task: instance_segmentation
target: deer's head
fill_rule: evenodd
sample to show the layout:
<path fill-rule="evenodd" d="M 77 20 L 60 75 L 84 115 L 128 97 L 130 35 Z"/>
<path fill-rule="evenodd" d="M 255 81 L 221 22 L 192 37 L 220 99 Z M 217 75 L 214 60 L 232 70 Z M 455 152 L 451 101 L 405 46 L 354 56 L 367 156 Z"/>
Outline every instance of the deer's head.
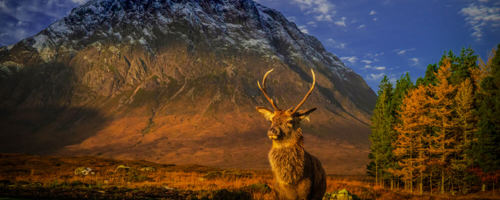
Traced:
<path fill-rule="evenodd" d="M 300 126 L 300 122 L 305 119 L 305 120 L 309 120 L 308 116 L 317 108 L 313 108 L 308 110 L 298 110 L 304 104 L 307 99 L 311 94 L 314 88 L 315 84 L 315 75 L 313 70 L 311 69 L 312 76 L 313 82 L 311 87 L 305 96 L 300 103 L 296 106 L 286 110 L 281 110 L 267 93 L 265 85 L 266 77 L 274 70 L 272 69 L 265 73 L 262 82 L 262 86 L 258 81 L 257 83 L 259 88 L 270 103 L 274 110 L 272 111 L 264 107 L 256 107 L 257 111 L 261 113 L 265 118 L 267 120 L 271 122 L 271 126 L 267 133 L 269 138 L 275 141 L 281 141 L 286 140 L 297 137 L 297 136 L 293 134 L 297 132 L 296 131 Z"/>

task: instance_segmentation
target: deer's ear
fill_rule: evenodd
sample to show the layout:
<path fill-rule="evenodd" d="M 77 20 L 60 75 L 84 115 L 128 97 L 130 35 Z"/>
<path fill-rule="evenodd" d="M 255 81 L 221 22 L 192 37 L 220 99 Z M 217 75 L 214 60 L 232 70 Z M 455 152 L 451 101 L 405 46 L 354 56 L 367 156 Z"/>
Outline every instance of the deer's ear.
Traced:
<path fill-rule="evenodd" d="M 300 119 L 300 120 L 304 120 L 309 121 L 309 115 L 317 109 L 318 108 L 311 108 L 313 109 L 305 110 L 301 110 L 297 112 Z"/>
<path fill-rule="evenodd" d="M 274 112 L 269 110 L 270 109 L 268 109 L 264 107 L 258 106 L 257 105 L 256 110 L 263 115 L 266 120 L 271 121 L 274 116 Z"/>

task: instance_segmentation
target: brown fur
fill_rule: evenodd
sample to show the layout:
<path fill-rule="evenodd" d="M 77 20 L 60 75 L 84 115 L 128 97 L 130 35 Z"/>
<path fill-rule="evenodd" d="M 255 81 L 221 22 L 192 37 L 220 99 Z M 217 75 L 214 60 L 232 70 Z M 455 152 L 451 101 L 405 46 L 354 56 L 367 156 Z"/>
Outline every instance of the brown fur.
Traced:
<path fill-rule="evenodd" d="M 273 188 L 277 199 L 291 199 L 296 200 L 308 199 L 321 200 L 326 190 L 326 181 L 325 172 L 319 160 L 304 150 L 303 143 L 303 137 L 300 125 L 301 120 L 307 118 L 309 114 L 315 110 L 301 111 L 294 113 L 290 110 L 283 111 L 277 110 L 273 112 L 263 107 L 258 107 L 257 110 L 263 114 L 266 118 L 272 122 L 271 127 L 268 132 L 268 136 L 273 142 L 272 147 L 268 155 L 270 164 L 274 175 L 275 183 Z"/>

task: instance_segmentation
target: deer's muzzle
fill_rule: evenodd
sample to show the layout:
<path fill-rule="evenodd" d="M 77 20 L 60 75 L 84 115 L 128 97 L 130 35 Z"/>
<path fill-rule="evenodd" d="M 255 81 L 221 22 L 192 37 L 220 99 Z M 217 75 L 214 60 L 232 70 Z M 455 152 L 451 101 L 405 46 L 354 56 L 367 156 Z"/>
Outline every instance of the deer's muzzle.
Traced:
<path fill-rule="evenodd" d="M 267 132 L 269 138 L 273 140 L 274 140 L 278 139 L 281 135 L 281 130 L 277 127 L 272 127 L 268 130 L 268 134 Z"/>

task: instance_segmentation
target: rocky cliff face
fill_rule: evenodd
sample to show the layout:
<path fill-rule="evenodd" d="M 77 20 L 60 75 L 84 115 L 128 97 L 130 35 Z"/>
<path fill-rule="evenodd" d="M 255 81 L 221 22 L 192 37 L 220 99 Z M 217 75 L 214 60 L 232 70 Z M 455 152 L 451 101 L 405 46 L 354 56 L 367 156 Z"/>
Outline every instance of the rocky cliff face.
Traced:
<path fill-rule="evenodd" d="M 227 167 L 268 168 L 266 153 L 271 146 L 266 136 L 267 123 L 253 108 L 258 105 L 269 106 L 256 86 L 256 82 L 270 67 L 275 69 L 268 84 L 269 90 L 282 108 L 294 106 L 304 95 L 311 83 L 309 69 L 313 68 L 318 76 L 316 89 L 303 108 L 314 107 L 320 108 L 312 116 L 312 122 L 304 124 L 307 149 L 320 158 L 329 172 L 362 172 L 366 161 L 369 127 L 369 115 L 374 105 L 376 96 L 361 77 L 348 68 L 334 55 L 326 51 L 317 39 L 301 32 L 280 13 L 249 0 L 213 0 L 208 1 L 186 0 L 93 0 L 72 10 L 70 14 L 34 36 L 0 49 L 0 124 L 2 128 L 0 152 L 29 152 L 59 154 L 84 154 L 172 163 L 194 163 Z"/>

